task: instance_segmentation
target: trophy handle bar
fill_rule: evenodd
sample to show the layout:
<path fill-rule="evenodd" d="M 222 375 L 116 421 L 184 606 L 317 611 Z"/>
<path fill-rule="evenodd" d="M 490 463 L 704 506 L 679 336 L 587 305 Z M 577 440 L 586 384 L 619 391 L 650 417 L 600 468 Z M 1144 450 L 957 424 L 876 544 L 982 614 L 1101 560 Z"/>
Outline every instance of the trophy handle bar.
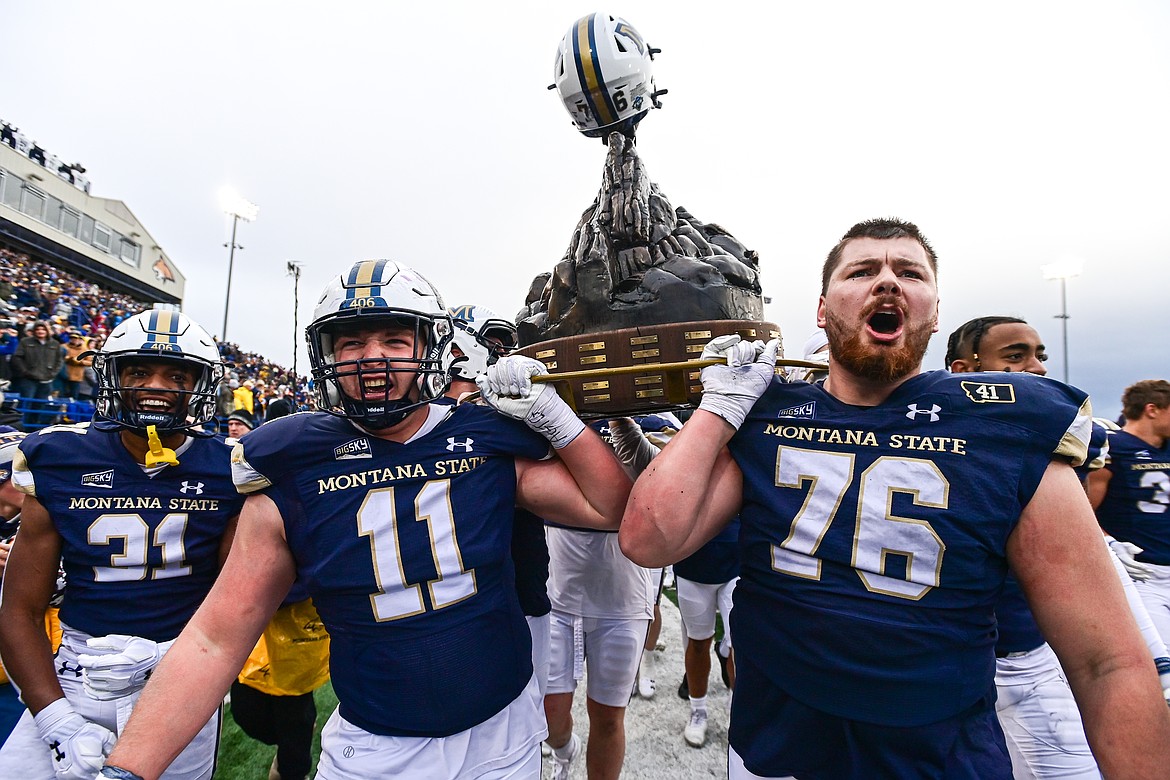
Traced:
<path fill-rule="evenodd" d="M 666 363 L 650 363 L 627 366 L 607 367 L 531 376 L 532 383 L 553 383 L 557 392 L 575 413 L 580 413 L 573 391 L 571 383 L 577 381 L 595 381 L 610 377 L 651 372 L 661 373 L 666 376 L 668 394 L 679 400 L 680 404 L 685 404 L 687 374 L 707 367 L 724 363 L 720 358 Z M 777 359 L 776 367 L 799 367 L 825 370 L 826 364 L 822 362 L 788 359 Z M 480 396 L 477 391 L 466 400 L 474 400 Z"/>

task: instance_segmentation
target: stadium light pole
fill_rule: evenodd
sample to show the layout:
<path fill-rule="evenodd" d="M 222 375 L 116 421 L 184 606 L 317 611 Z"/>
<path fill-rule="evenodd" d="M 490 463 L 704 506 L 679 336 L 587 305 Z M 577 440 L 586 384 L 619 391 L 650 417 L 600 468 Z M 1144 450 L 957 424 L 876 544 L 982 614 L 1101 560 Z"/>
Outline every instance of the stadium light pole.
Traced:
<path fill-rule="evenodd" d="M 290 260 L 286 262 L 286 275 L 294 277 L 294 305 L 293 352 L 293 366 L 294 377 L 293 381 L 294 393 L 297 391 L 298 375 L 297 369 L 298 335 L 299 283 L 303 263 Z"/>
<path fill-rule="evenodd" d="M 1060 261 L 1044 265 L 1041 269 L 1045 280 L 1060 280 L 1061 306 L 1061 313 L 1054 316 L 1062 321 L 1063 380 L 1067 384 L 1069 380 L 1068 337 L 1068 321 L 1066 288 L 1067 280 L 1078 276 L 1083 272 L 1084 262 L 1075 258 L 1065 258 Z"/>
<path fill-rule="evenodd" d="M 230 247 L 229 254 L 229 266 L 225 300 L 223 324 L 220 337 L 223 342 L 227 343 L 227 328 L 235 250 L 245 248 L 236 243 L 238 222 L 242 219 L 247 222 L 254 221 L 258 215 L 259 207 L 245 199 L 231 187 L 224 187 L 219 194 L 219 198 L 222 209 L 228 214 L 232 216 L 232 232 L 230 244 L 223 245 Z"/>

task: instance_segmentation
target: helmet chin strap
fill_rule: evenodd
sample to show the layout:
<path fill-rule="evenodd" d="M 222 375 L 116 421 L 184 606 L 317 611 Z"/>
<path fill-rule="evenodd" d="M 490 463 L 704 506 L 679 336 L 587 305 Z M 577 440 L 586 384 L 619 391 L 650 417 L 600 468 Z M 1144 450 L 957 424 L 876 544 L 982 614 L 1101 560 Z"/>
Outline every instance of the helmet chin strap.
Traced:
<path fill-rule="evenodd" d="M 159 465 L 180 465 L 175 451 L 163 446 L 155 425 L 148 425 L 146 431 L 149 450 L 146 454 L 146 467 L 151 467 Z"/>

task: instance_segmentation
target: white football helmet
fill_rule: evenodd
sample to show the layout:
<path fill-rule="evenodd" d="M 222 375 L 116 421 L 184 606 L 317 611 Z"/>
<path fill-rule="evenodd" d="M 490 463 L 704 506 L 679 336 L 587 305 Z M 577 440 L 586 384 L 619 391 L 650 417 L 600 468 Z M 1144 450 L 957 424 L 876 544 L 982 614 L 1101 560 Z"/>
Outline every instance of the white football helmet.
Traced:
<path fill-rule="evenodd" d="M 0 484 L 10 478 L 12 474 L 12 464 L 20 443 L 26 434 L 22 432 L 13 430 L 0 431 Z M 5 521 L 0 517 L 0 526 Z"/>
<path fill-rule="evenodd" d="M 314 321 L 305 329 L 319 409 L 355 421 L 370 430 L 386 429 L 403 421 L 411 411 L 441 396 L 448 383 L 446 368 L 449 363 L 453 327 L 440 293 L 427 279 L 413 269 L 390 260 L 361 260 L 326 285 L 314 310 Z M 414 358 L 394 358 L 393 365 L 383 359 L 336 360 L 335 344 L 340 334 L 378 328 L 393 324 L 414 328 Z M 398 375 L 407 373 L 414 377 L 401 397 L 392 397 L 402 385 Z M 354 398 L 343 390 L 342 381 L 353 377 L 350 383 L 360 389 L 361 398 Z"/>
<path fill-rule="evenodd" d="M 651 62 L 658 49 L 649 48 L 635 28 L 621 18 L 600 13 L 594 13 L 577 20 L 561 40 L 554 66 L 554 83 L 549 89 L 556 88 L 578 131 L 589 137 L 604 137 L 616 129 L 631 136 L 635 126 L 651 108 L 661 107 L 657 97 L 667 91 L 655 88 Z"/>
<path fill-rule="evenodd" d="M 225 370 L 215 341 L 205 330 L 180 311 L 153 309 L 130 317 L 115 327 L 100 350 L 93 354 L 93 366 L 98 382 L 94 419 L 97 427 L 122 428 L 143 432 L 152 424 L 160 433 L 186 431 L 196 435 L 215 435 L 203 430 L 203 426 L 214 419 L 216 407 L 216 392 Z M 178 402 L 170 409 L 148 408 L 139 405 L 136 396 L 149 388 L 122 388 L 121 373 L 128 364 L 149 362 L 154 363 L 175 361 L 194 371 L 195 380 L 191 390 L 166 390 L 177 394 Z"/>
<path fill-rule="evenodd" d="M 456 357 L 450 371 L 452 377 L 473 382 L 478 375 L 486 373 L 488 367 L 515 348 L 517 343 L 517 330 L 515 325 L 485 307 L 474 305 L 463 305 L 449 310 L 455 326 L 453 344 L 462 353 L 462 357 Z"/>

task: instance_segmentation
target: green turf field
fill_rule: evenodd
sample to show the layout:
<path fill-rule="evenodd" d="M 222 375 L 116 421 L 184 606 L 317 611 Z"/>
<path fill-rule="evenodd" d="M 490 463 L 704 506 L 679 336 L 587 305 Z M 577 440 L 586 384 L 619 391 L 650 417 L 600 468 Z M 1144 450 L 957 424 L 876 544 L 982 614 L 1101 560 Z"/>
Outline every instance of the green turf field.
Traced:
<path fill-rule="evenodd" d="M 230 716 L 230 704 L 225 712 L 219 758 L 214 780 L 265 780 L 277 748 L 253 740 L 243 733 Z M 320 730 L 338 703 L 331 685 L 327 683 L 315 692 L 318 715 L 313 744 L 313 764 L 314 772 L 320 749 Z"/>

